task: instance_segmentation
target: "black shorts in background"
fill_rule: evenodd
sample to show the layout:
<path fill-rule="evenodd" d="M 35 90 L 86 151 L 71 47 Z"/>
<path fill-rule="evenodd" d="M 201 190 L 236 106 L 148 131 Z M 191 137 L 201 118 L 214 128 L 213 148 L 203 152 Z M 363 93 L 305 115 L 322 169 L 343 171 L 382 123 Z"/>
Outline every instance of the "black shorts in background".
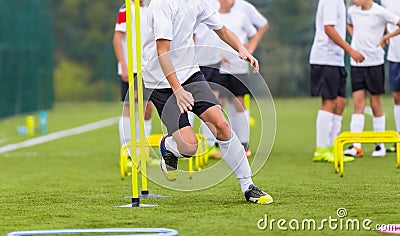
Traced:
<path fill-rule="evenodd" d="M 127 82 L 122 81 L 121 76 L 120 77 L 119 75 L 121 88 L 120 93 L 120 101 L 124 104 L 129 104 L 129 83 Z M 148 100 L 149 102 L 150 92 L 152 90 L 145 88 L 144 83 L 142 83 L 143 85 L 143 100 L 147 102 Z M 134 89 L 136 92 L 138 88 L 137 81 L 136 72 L 134 75 Z M 137 98 L 135 98 L 135 102 L 137 102 Z"/>
<path fill-rule="evenodd" d="M 200 66 L 200 69 L 204 76 L 206 80 L 209 84 L 212 90 L 215 91 L 220 91 L 221 93 L 221 89 L 223 85 L 223 81 L 222 76 L 219 71 L 220 63 L 218 63 L 218 64 L 206 66 Z"/>
<path fill-rule="evenodd" d="M 346 81 L 347 73 L 344 67 L 336 66 L 323 65 L 319 65 L 311 64 L 311 71 L 310 75 L 311 81 L 311 96 L 316 97 L 314 96 L 319 96 L 325 98 L 331 99 L 335 99 L 339 96 L 340 97 L 346 97 Z"/>
<path fill-rule="evenodd" d="M 359 67 L 351 66 L 351 76 L 352 92 L 360 90 L 367 90 L 370 94 L 375 95 L 385 94 L 385 82 L 384 65 L 378 65 L 380 66 Z"/>
<path fill-rule="evenodd" d="M 247 74 L 234 74 L 236 75 L 228 74 L 221 74 L 223 79 L 223 86 L 228 90 L 222 93 L 221 92 L 221 97 L 226 97 L 230 98 L 233 94 L 236 97 L 240 96 L 244 96 L 246 94 L 250 94 L 250 89 L 249 91 L 248 85 L 249 75 Z"/>

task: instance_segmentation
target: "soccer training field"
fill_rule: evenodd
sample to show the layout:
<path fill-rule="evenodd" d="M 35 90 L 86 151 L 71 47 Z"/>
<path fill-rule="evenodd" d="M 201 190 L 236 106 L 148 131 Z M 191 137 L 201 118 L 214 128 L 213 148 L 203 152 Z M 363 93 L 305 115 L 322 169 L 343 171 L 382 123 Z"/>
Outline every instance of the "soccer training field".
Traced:
<path fill-rule="evenodd" d="M 239 185 L 233 176 L 211 188 L 199 191 L 172 191 L 149 181 L 149 192 L 165 195 L 166 199 L 141 199 L 142 203 L 159 204 L 154 208 L 115 208 L 116 205 L 130 203 L 124 196 L 132 195 L 130 178 L 120 181 L 118 163 L 119 141 L 117 124 L 85 133 L 67 137 L 49 142 L 0 154 L 0 235 L 17 230 L 71 229 L 78 228 L 169 228 L 178 230 L 180 235 L 344 235 L 378 235 L 374 230 L 377 224 L 399 224 L 400 188 L 400 169 L 395 168 L 395 154 L 389 154 L 383 158 L 372 158 L 370 154 L 374 145 L 364 145 L 365 156 L 352 163 L 346 163 L 344 178 L 334 173 L 333 164 L 311 162 L 315 144 L 315 119 L 320 103 L 319 99 L 276 99 L 277 131 L 271 155 L 262 170 L 253 178 L 256 184 L 274 197 L 274 203 L 267 205 L 257 205 L 246 202 L 240 191 Z M 117 103 L 81 103 L 77 104 L 58 104 L 48 114 L 49 119 L 48 128 L 49 133 L 72 128 L 120 115 L 122 107 Z M 17 125 L 24 125 L 25 115 L 0 120 L 0 147 L 30 139 L 16 134 Z M 383 99 L 387 130 L 394 129 L 393 114 L 393 102 L 389 96 Z M 342 130 L 348 130 L 352 109 L 350 100 L 345 111 Z M 360 223 L 360 230 L 346 230 L 344 225 L 349 220 Z M 305 220 L 315 220 L 317 229 L 302 229 Z M 371 130 L 371 117 L 366 115 L 365 130 Z M 159 123 L 153 118 L 153 132 L 160 132 Z M 364 220 L 370 220 L 371 232 L 363 228 Z M 337 229 L 329 226 L 329 219 L 337 221 Z M 261 146 L 256 155 L 268 155 Z M 338 209 L 348 212 L 344 217 L 339 216 Z M 253 135 L 250 145 L 258 138 Z M 273 220 L 273 225 L 265 225 L 266 218 L 269 224 Z M 198 181 L 194 172 L 193 181 Z M 257 129 L 260 121 L 252 128 Z M 179 178 L 188 178 L 182 174 Z"/>

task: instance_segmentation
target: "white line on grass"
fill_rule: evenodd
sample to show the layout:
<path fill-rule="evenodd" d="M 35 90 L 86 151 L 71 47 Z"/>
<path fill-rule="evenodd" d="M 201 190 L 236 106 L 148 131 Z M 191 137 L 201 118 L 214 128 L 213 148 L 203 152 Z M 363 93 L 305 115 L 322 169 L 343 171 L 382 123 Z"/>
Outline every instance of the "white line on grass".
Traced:
<path fill-rule="evenodd" d="M 15 150 L 40 144 L 47 142 L 65 137 L 79 134 L 87 132 L 105 127 L 110 126 L 117 123 L 120 117 L 115 117 L 96 122 L 81 126 L 74 128 L 61 131 L 42 136 L 18 143 L 11 144 L 0 147 L 0 154 L 3 153 Z"/>

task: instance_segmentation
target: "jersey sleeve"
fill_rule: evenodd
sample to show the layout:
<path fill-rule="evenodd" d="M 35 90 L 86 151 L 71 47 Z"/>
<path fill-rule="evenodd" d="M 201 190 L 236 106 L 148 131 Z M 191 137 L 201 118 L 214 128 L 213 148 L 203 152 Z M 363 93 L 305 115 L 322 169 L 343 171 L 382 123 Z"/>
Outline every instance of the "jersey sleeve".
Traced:
<path fill-rule="evenodd" d="M 322 10 L 323 12 L 323 24 L 324 26 L 329 25 L 336 25 L 338 24 L 337 19 L 339 8 L 338 0 L 325 0 L 324 3 Z"/>
<path fill-rule="evenodd" d="M 173 11 L 172 7 L 167 1 L 163 0 L 153 0 L 152 3 L 153 10 L 151 11 L 152 17 L 151 15 L 152 22 L 149 22 L 152 24 L 154 31 L 154 36 L 155 40 L 161 39 L 172 40 L 173 40 Z"/>
<path fill-rule="evenodd" d="M 400 17 L 395 14 L 387 9 L 386 8 L 382 8 L 382 10 L 383 16 L 387 24 L 388 23 L 393 24 L 393 25 L 397 25 L 400 19 Z"/>
<path fill-rule="evenodd" d="M 216 12 L 213 6 L 211 6 L 207 1 L 203 2 L 201 13 L 199 15 L 199 20 L 200 22 L 206 24 L 209 29 L 214 30 L 218 30 L 222 28 L 223 27 L 223 23 L 222 22 L 216 13 Z"/>
<path fill-rule="evenodd" d="M 244 21 L 243 29 L 244 29 L 246 33 L 249 38 L 253 37 L 257 32 L 257 29 L 245 16 L 243 17 Z"/>
<path fill-rule="evenodd" d="M 250 23 L 257 29 L 259 29 L 263 27 L 268 24 L 268 22 L 267 18 L 262 15 L 254 6 L 249 3 L 245 1 L 242 1 L 242 3 L 244 7 L 244 11 L 245 13 L 248 17 Z"/>
<path fill-rule="evenodd" d="M 115 31 L 124 32 L 125 34 L 126 30 L 126 10 L 125 6 L 122 6 L 119 11 L 118 16 L 118 18 L 115 27 Z"/>

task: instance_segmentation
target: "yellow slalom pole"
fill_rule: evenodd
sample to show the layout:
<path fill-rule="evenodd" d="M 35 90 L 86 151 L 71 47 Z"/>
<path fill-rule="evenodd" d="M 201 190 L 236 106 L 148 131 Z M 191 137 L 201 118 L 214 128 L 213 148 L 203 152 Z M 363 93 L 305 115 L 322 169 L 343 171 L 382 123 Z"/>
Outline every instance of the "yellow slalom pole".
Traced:
<path fill-rule="evenodd" d="M 250 111 L 250 94 L 245 94 L 244 97 L 244 104 L 246 109 Z"/>
<path fill-rule="evenodd" d="M 139 143 L 140 149 L 139 157 L 141 169 L 142 185 L 142 194 L 148 194 L 147 179 L 147 171 L 145 149 L 145 145 L 144 122 L 144 111 L 143 90 L 142 67 L 142 59 L 141 61 L 142 53 L 142 48 L 140 22 L 140 1 L 136 0 L 135 2 L 135 20 L 136 42 L 136 57 L 137 67 L 138 101 L 138 115 L 139 119 L 140 139 Z"/>
<path fill-rule="evenodd" d="M 132 37 L 132 19 L 131 0 L 125 0 L 126 10 L 126 24 L 127 44 L 128 64 L 129 86 L 130 121 L 131 131 L 131 135 L 132 157 L 132 206 L 140 206 L 139 192 L 138 177 L 138 173 L 137 166 L 138 168 L 137 157 L 137 153 L 136 146 L 137 148 L 136 139 L 136 113 L 135 109 L 134 86 L 133 58 Z"/>

